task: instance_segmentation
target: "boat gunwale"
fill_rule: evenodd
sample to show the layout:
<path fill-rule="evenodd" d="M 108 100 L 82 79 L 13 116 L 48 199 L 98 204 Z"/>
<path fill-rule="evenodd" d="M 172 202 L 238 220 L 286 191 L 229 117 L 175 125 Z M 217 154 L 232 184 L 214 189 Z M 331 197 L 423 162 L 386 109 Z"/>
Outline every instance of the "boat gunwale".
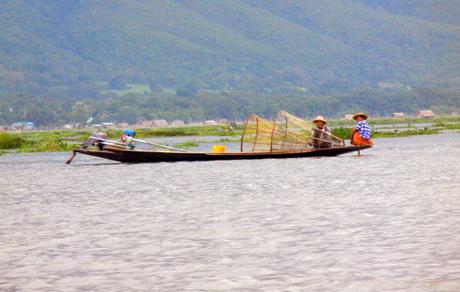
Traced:
<path fill-rule="evenodd" d="M 161 154 L 169 154 L 192 155 L 200 155 L 221 156 L 232 155 L 230 156 L 239 155 L 267 155 L 292 154 L 303 153 L 318 152 L 334 150 L 347 149 L 353 149 L 357 151 L 359 150 L 371 148 L 372 145 L 350 145 L 346 146 L 342 146 L 325 148 L 309 148 L 297 150 L 275 151 L 266 151 L 244 152 L 189 152 L 167 151 L 148 150 L 126 149 L 95 150 L 75 149 L 76 152 L 81 153 L 127 153 L 150 154 L 156 153 Z"/>
<path fill-rule="evenodd" d="M 166 151 L 144 150 L 115 149 L 107 150 L 99 150 L 77 149 L 73 150 L 72 157 L 65 163 L 69 164 L 77 153 L 124 163 L 147 163 L 193 161 L 250 160 L 259 159 L 284 159 L 295 158 L 318 157 L 334 157 L 343 154 L 358 151 L 373 147 L 370 145 L 359 146 L 355 145 L 343 146 L 327 148 L 312 148 L 301 150 L 282 151 L 260 152 L 224 152 L 220 153 L 204 152 L 184 152 Z"/>

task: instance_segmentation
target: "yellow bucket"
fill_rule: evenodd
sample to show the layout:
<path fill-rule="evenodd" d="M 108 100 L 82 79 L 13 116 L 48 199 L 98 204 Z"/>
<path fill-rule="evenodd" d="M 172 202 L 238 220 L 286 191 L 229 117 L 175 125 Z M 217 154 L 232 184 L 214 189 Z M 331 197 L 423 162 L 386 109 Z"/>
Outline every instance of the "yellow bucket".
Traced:
<path fill-rule="evenodd" d="M 226 149 L 224 145 L 213 145 L 211 151 L 213 153 L 224 153 Z"/>

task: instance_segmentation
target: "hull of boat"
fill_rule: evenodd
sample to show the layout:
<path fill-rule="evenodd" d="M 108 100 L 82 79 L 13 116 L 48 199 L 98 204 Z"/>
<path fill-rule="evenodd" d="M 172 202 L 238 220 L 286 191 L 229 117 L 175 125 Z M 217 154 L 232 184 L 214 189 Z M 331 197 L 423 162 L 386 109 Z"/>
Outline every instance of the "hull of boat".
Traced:
<path fill-rule="evenodd" d="M 166 162 L 193 161 L 231 160 L 266 159 L 281 159 L 292 158 L 311 157 L 334 156 L 366 149 L 372 146 L 348 146 L 318 149 L 310 149 L 295 151 L 273 152 L 240 152 L 218 153 L 188 152 L 167 152 L 153 151 L 131 150 L 88 150 L 78 149 L 74 150 L 74 154 L 78 153 L 125 163 L 143 163 Z"/>

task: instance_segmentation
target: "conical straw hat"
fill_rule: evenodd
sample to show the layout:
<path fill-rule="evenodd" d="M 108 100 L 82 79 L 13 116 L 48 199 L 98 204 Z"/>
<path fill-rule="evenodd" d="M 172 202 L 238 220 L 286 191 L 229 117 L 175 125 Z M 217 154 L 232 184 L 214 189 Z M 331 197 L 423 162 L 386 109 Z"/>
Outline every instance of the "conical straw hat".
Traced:
<path fill-rule="evenodd" d="M 323 116 L 318 116 L 311 122 L 316 123 L 319 121 L 321 121 L 325 123 L 325 124 L 327 123 Z"/>
<path fill-rule="evenodd" d="M 365 119 L 369 118 L 368 117 L 368 115 L 362 112 L 358 112 L 353 115 L 353 118 L 355 121 L 357 117 L 360 116 L 361 116 Z"/>

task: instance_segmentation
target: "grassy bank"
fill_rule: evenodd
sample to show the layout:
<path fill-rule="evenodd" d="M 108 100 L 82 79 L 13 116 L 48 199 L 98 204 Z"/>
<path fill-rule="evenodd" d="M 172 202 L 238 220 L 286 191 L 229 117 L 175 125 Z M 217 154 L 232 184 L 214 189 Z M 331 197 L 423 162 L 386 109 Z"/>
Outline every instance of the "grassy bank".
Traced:
<path fill-rule="evenodd" d="M 381 138 L 400 137 L 404 137 L 416 135 L 428 135 L 437 134 L 444 129 L 434 128 L 424 128 L 422 129 L 412 129 L 402 130 L 386 131 L 372 130 L 371 133 L 372 138 Z M 344 140 L 351 138 L 352 128 L 340 127 L 332 129 L 332 133 L 336 136 Z"/>
<path fill-rule="evenodd" d="M 62 137 L 45 132 L 43 133 L 36 133 L 27 135 L 15 133 L 0 133 L 0 154 L 12 151 L 20 153 L 43 152 L 53 152 L 68 151 L 74 148 L 74 144 L 68 143 L 63 140 Z"/>
<path fill-rule="evenodd" d="M 5 132 L 0 132 L 0 149 L 2 150 L 15 149 L 20 148 L 23 143 L 25 142 L 23 138 L 18 134 L 13 134 Z"/>
<path fill-rule="evenodd" d="M 409 125 L 416 124 L 424 124 L 429 123 L 434 125 L 439 124 L 460 123 L 460 116 L 441 116 L 430 119 L 426 119 L 413 117 L 399 118 L 375 118 L 369 117 L 368 122 L 371 126 L 380 125 L 396 125 L 411 124 Z M 352 120 L 329 120 L 328 123 L 331 127 L 349 126 L 353 126 L 356 122 Z"/>
<path fill-rule="evenodd" d="M 21 153 L 44 152 L 56 152 L 69 151 L 76 147 L 89 137 L 93 130 L 54 130 L 50 131 L 18 132 L 16 133 L 0 132 L 0 154 L 8 151 Z M 146 138 L 163 137 L 196 136 L 240 136 L 242 131 L 240 125 L 235 129 L 226 126 L 216 125 L 214 126 L 189 126 L 170 128 L 140 129 L 136 129 L 136 137 L 140 139 Z M 107 134 L 109 139 L 117 140 L 121 137 L 123 130 L 104 130 Z M 194 146 L 197 142 L 185 142 L 179 146 L 190 147 Z"/>
<path fill-rule="evenodd" d="M 59 130 L 45 131 L 23 132 L 14 133 L 10 132 L 0 132 L 0 154 L 7 152 L 17 152 L 21 153 L 40 152 L 52 152 L 69 151 L 76 147 L 89 137 L 93 130 Z M 374 127 L 372 133 L 372 138 L 402 137 L 416 135 L 426 135 L 437 134 L 444 130 L 460 130 L 460 117 L 441 117 L 429 120 L 409 118 L 401 119 L 377 119 L 369 120 L 370 124 L 385 126 Z M 140 129 L 136 129 L 137 137 L 141 139 L 147 138 L 164 137 L 195 136 L 212 136 L 223 137 L 212 142 L 237 142 L 242 133 L 243 128 L 242 124 L 234 128 L 227 126 L 215 125 L 217 126 L 189 126 L 170 128 Z M 345 140 L 349 139 L 354 121 L 344 121 L 332 120 L 327 123 L 333 128 L 333 134 Z M 122 134 L 122 130 L 106 130 L 109 139 L 118 140 Z M 178 147 L 195 147 L 201 142 L 197 141 L 187 141 L 174 146 Z M 426 126 L 423 128 L 417 128 L 413 125 L 418 122 L 423 122 L 424 125 L 431 122 L 431 126 Z M 230 135 L 232 138 L 225 138 Z"/>
<path fill-rule="evenodd" d="M 162 137 L 192 136 L 241 136 L 242 126 L 238 126 L 234 129 L 226 125 L 214 125 L 212 126 L 189 126 L 170 128 L 141 129 L 136 130 L 136 133 L 139 138 Z M 121 135 L 122 131 L 118 131 L 115 136 L 118 137 Z"/>

